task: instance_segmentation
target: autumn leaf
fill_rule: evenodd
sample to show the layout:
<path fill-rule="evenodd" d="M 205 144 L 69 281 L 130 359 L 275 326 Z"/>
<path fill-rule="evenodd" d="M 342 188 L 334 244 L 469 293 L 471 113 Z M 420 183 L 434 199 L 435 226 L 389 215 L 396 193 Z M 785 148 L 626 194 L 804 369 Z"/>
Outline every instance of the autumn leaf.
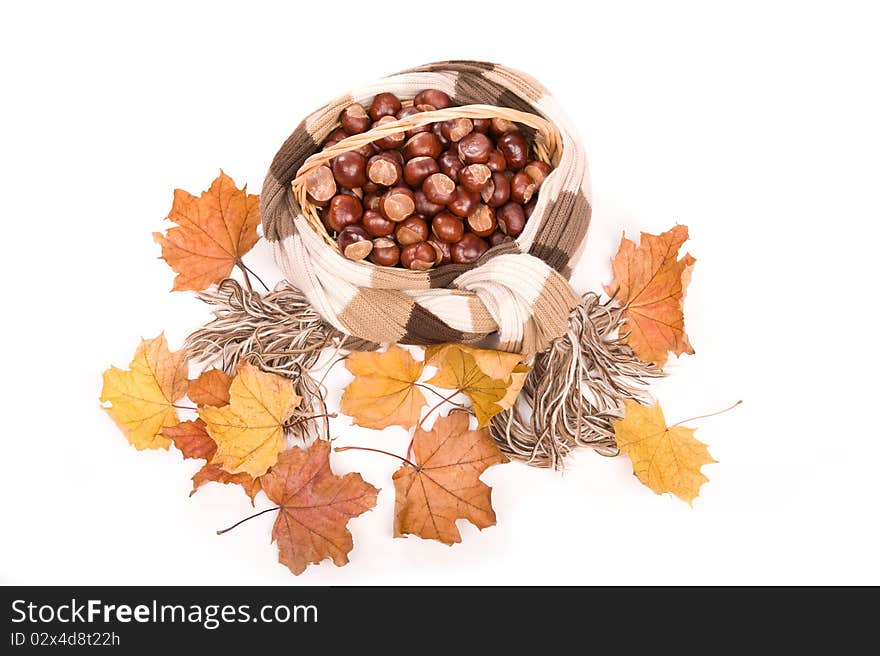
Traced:
<path fill-rule="evenodd" d="M 658 236 L 642 232 L 638 248 L 630 239 L 622 238 L 618 252 L 612 262 L 613 282 L 605 288 L 624 308 L 623 314 L 628 332 L 623 341 L 629 345 L 640 359 L 662 366 L 667 362 L 669 350 L 678 355 L 695 353 L 684 330 L 683 302 L 695 259 L 689 253 L 677 260 L 679 248 L 688 238 L 688 228 L 681 224 Z"/>
<path fill-rule="evenodd" d="M 216 451 L 216 444 L 207 432 L 205 423 L 200 417 L 193 421 L 184 421 L 174 426 L 168 427 L 162 431 L 162 435 L 172 441 L 177 449 L 183 454 L 184 458 L 210 460 Z"/>
<path fill-rule="evenodd" d="M 625 400 L 625 417 L 612 421 L 617 442 L 621 451 L 630 457 L 634 472 L 641 482 L 658 494 L 670 492 L 690 504 L 699 495 L 700 486 L 709 480 L 701 471 L 702 465 L 716 462 L 711 456 L 706 445 L 692 436 L 696 430 L 682 426 L 667 427 L 660 404 L 647 407 L 630 400 Z"/>
<path fill-rule="evenodd" d="M 396 496 L 394 528 L 395 538 L 411 534 L 427 539 L 434 539 L 450 545 L 462 540 L 456 524 L 457 519 L 466 519 L 481 529 L 494 525 L 497 520 L 491 504 L 491 489 L 479 479 L 482 472 L 491 465 L 504 463 L 508 460 L 498 449 L 486 429 L 470 430 L 468 414 L 454 411 L 450 416 L 437 418 L 431 431 L 417 429 L 413 439 L 414 466 L 405 463 L 393 476 Z"/>
<path fill-rule="evenodd" d="M 427 383 L 447 389 L 457 389 L 463 392 L 470 400 L 478 421 L 478 427 L 485 427 L 494 415 L 510 407 L 515 400 L 525 380 L 525 375 L 529 370 L 527 366 L 514 363 L 510 364 L 510 370 L 503 379 L 497 379 L 486 373 L 479 365 L 470 348 L 457 345 L 447 345 L 435 354 L 430 363 L 438 366 L 438 371 Z M 507 365 L 502 369 L 494 369 L 504 374 Z"/>
<path fill-rule="evenodd" d="M 199 406 L 207 406 L 220 407 L 228 404 L 230 400 L 229 389 L 233 378 L 220 369 L 210 369 L 202 372 L 195 380 L 189 381 L 187 397 Z"/>
<path fill-rule="evenodd" d="M 189 495 L 191 496 L 204 484 L 210 482 L 214 482 L 226 484 L 235 484 L 240 485 L 245 492 L 250 497 L 253 506 L 255 497 L 261 489 L 261 483 L 262 477 L 255 478 L 246 473 L 230 474 L 217 465 L 207 463 L 193 476 L 192 480 L 193 484 L 193 488 Z"/>
<path fill-rule="evenodd" d="M 200 417 L 204 420 L 208 432 L 217 445 L 217 450 L 211 462 L 231 474 L 246 473 L 254 477 L 264 474 L 276 461 L 278 455 L 286 446 L 283 434 L 283 426 L 302 399 L 295 393 L 292 381 L 278 375 L 264 372 L 250 363 L 243 363 L 239 368 L 229 390 L 230 404 L 220 408 L 205 407 L 199 410 Z"/>
<path fill-rule="evenodd" d="M 229 277 L 233 267 L 258 241 L 257 227 L 260 223 L 259 210 L 259 195 L 246 194 L 246 186 L 239 190 L 232 179 L 222 171 L 208 190 L 197 197 L 175 188 L 173 206 L 167 218 L 178 225 L 167 230 L 166 234 L 154 233 L 154 240 L 162 246 L 162 257 L 177 274 L 172 290 L 202 290 Z"/>
<path fill-rule="evenodd" d="M 467 345 L 454 343 L 446 343 L 430 346 L 425 349 L 425 365 L 431 365 L 440 366 L 449 350 L 455 349 L 470 354 L 474 359 L 481 371 L 491 378 L 502 380 L 506 380 L 521 362 L 524 357 L 520 354 L 488 349 L 483 349 Z"/>
<path fill-rule="evenodd" d="M 423 371 L 423 363 L 415 360 L 409 352 L 393 344 L 384 352 L 351 352 L 346 361 L 346 367 L 355 377 L 343 393 L 340 406 L 342 412 L 352 417 L 355 424 L 368 428 L 381 429 L 394 425 L 410 428 L 419 421 L 421 411 L 426 403 L 424 395 L 415 385 Z"/>
<path fill-rule="evenodd" d="M 308 565 L 330 558 L 336 566 L 345 565 L 354 543 L 347 526 L 348 521 L 375 506 L 378 490 L 363 480 L 359 473 L 349 473 L 341 477 L 333 474 L 329 464 L 330 444 L 324 440 L 317 440 L 307 449 L 294 447 L 282 453 L 277 462 L 261 480 L 263 488 L 270 499 L 280 507 L 271 535 L 279 547 L 279 561 L 296 574 L 302 573 Z"/>
<path fill-rule="evenodd" d="M 112 367 L 104 372 L 102 393 L 100 399 L 106 410 L 136 449 L 158 448 L 168 449 L 170 440 L 162 435 L 163 429 L 177 424 L 179 420 L 173 404 L 187 392 L 187 364 L 184 352 L 171 353 L 164 334 L 150 340 L 143 340 L 137 349 L 128 371 Z"/>

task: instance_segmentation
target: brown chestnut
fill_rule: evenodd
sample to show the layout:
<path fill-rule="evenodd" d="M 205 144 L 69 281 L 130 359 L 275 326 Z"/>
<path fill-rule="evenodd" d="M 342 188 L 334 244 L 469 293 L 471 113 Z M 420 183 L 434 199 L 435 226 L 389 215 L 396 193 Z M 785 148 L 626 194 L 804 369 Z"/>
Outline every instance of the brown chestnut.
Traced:
<path fill-rule="evenodd" d="M 316 201 L 321 202 L 329 201 L 335 194 L 337 189 L 332 170 L 327 165 L 322 165 L 309 172 L 305 179 L 307 193 Z"/>
<path fill-rule="evenodd" d="M 495 136 L 500 136 L 506 133 L 517 130 L 517 126 L 509 120 L 504 118 L 497 117 L 491 119 L 490 131 Z"/>
<path fill-rule="evenodd" d="M 480 192 L 485 188 L 491 179 L 492 173 L 487 165 L 483 164 L 469 164 L 463 168 L 459 175 L 459 184 L 469 191 Z"/>
<path fill-rule="evenodd" d="M 373 192 L 368 192 L 364 197 L 362 202 L 365 210 L 369 210 L 378 212 L 380 203 L 381 193 Z"/>
<path fill-rule="evenodd" d="M 372 210 L 365 210 L 361 221 L 364 228 L 371 237 L 385 237 L 391 235 L 394 231 L 396 223 L 385 218 L 380 212 Z"/>
<path fill-rule="evenodd" d="M 367 159 L 378 153 L 380 149 L 373 143 L 367 143 L 353 151 L 363 155 Z"/>
<path fill-rule="evenodd" d="M 441 172 L 457 182 L 460 171 L 463 169 L 464 165 L 459 157 L 456 149 L 450 149 L 441 154 L 437 161 Z"/>
<path fill-rule="evenodd" d="M 448 263 L 451 261 L 451 243 L 439 240 L 435 238 L 432 238 L 427 241 L 434 248 L 437 253 L 437 257 L 435 261 L 435 266 Z"/>
<path fill-rule="evenodd" d="M 530 201 L 535 191 L 535 184 L 529 176 L 525 172 L 519 171 L 510 179 L 510 194 L 511 200 L 520 204 L 524 204 Z"/>
<path fill-rule="evenodd" d="M 416 134 L 406 142 L 403 151 L 404 158 L 407 160 L 417 157 L 425 156 L 435 158 L 439 156 L 443 150 L 443 147 L 436 135 L 430 132 Z"/>
<path fill-rule="evenodd" d="M 461 239 L 451 246 L 451 258 L 453 262 L 461 264 L 470 264 L 475 262 L 488 250 L 489 246 L 485 240 L 472 233 L 465 233 Z"/>
<path fill-rule="evenodd" d="M 505 234 L 515 238 L 520 235 L 524 228 L 525 224 L 525 217 L 522 206 L 513 202 L 509 202 L 496 210 L 496 217 L 499 229 Z"/>
<path fill-rule="evenodd" d="M 497 172 L 501 172 L 507 169 L 507 163 L 503 155 L 499 150 L 495 149 L 490 153 L 487 165 L 493 173 Z"/>
<path fill-rule="evenodd" d="M 406 187 L 398 186 L 390 189 L 384 193 L 380 200 L 380 212 L 385 218 L 395 222 L 401 222 L 415 211 L 415 199 L 413 191 Z"/>
<path fill-rule="evenodd" d="M 400 181 L 402 174 L 402 168 L 396 159 L 387 155 L 383 151 L 369 159 L 367 163 L 367 175 L 368 179 L 378 185 L 389 187 L 395 185 Z"/>
<path fill-rule="evenodd" d="M 504 156 L 509 168 L 516 171 L 524 167 L 529 162 L 529 147 L 525 138 L 521 132 L 517 130 L 503 134 L 498 140 L 497 144 L 498 148 Z"/>
<path fill-rule="evenodd" d="M 537 202 L 537 198 L 533 198 L 533 199 L 523 206 L 523 210 L 524 214 L 526 220 L 528 220 L 532 214 L 536 206 Z"/>
<path fill-rule="evenodd" d="M 403 176 L 406 183 L 412 187 L 419 187 L 427 177 L 440 171 L 439 166 L 437 162 L 434 158 L 425 156 L 411 158 L 406 164 L 403 171 Z"/>
<path fill-rule="evenodd" d="M 349 225 L 342 229 L 337 236 L 337 244 L 340 251 L 348 259 L 357 261 L 363 259 L 369 255 L 373 248 L 373 244 L 366 230 L 360 226 L 356 225 Z"/>
<path fill-rule="evenodd" d="M 376 95 L 371 103 L 369 111 L 369 116 L 373 121 L 377 121 L 383 117 L 388 116 L 394 116 L 401 108 L 401 101 L 395 96 L 387 91 Z"/>
<path fill-rule="evenodd" d="M 457 216 L 464 218 L 470 215 L 477 207 L 480 201 L 480 194 L 476 192 L 472 192 L 467 190 L 462 187 L 456 187 L 455 196 L 452 201 L 447 204 L 448 210 Z"/>
<path fill-rule="evenodd" d="M 309 202 L 317 207 L 321 208 L 325 208 L 329 206 L 330 202 L 329 200 L 325 201 L 319 201 L 307 193 L 307 198 Z"/>
<path fill-rule="evenodd" d="M 428 242 L 419 242 L 404 246 L 400 254 L 400 262 L 403 266 L 412 270 L 416 270 L 423 271 L 432 268 L 437 258 L 437 251 Z"/>
<path fill-rule="evenodd" d="M 406 218 L 405 220 L 398 224 L 395 230 L 395 238 L 401 246 L 404 246 L 426 240 L 429 236 L 430 231 L 427 221 L 423 218 L 414 215 Z"/>
<path fill-rule="evenodd" d="M 324 216 L 326 225 L 334 232 L 338 232 L 347 226 L 355 224 L 359 222 L 363 215 L 363 207 L 359 199 L 352 195 L 344 194 L 340 194 L 333 197 L 330 202 L 329 208 L 325 211 Z"/>
<path fill-rule="evenodd" d="M 483 201 L 491 207 L 496 208 L 501 206 L 508 202 L 510 198 L 510 182 L 506 176 L 502 173 L 493 173 L 490 183 L 487 186 L 481 193 Z M 491 188 L 491 194 L 487 196 L 486 191 Z"/>
<path fill-rule="evenodd" d="M 452 142 L 458 142 L 473 131 L 473 123 L 471 119 L 465 118 L 454 118 L 441 123 L 441 134 L 447 139 Z"/>
<path fill-rule="evenodd" d="M 370 256 L 370 260 L 377 265 L 386 266 L 394 266 L 398 264 L 401 252 L 399 245 L 392 239 L 385 237 L 381 237 L 373 240 L 373 247 Z"/>
<path fill-rule="evenodd" d="M 451 202 L 455 198 L 456 188 L 455 182 L 443 173 L 434 173 L 426 178 L 422 185 L 421 189 L 430 202 L 444 205 Z"/>
<path fill-rule="evenodd" d="M 495 215 L 495 211 L 490 207 L 481 203 L 474 212 L 469 215 L 467 219 L 468 226 L 473 233 L 480 237 L 486 237 L 492 234 L 495 230 L 497 225 Z"/>
<path fill-rule="evenodd" d="M 506 242 L 510 241 L 512 239 L 499 230 L 495 230 L 488 238 L 488 241 L 491 247 L 493 247 Z"/>
<path fill-rule="evenodd" d="M 443 135 L 441 123 L 432 123 L 431 126 L 431 132 L 437 137 L 440 142 L 443 149 L 450 148 L 451 142 Z"/>
<path fill-rule="evenodd" d="M 414 192 L 415 200 L 415 209 L 416 213 L 429 217 L 432 217 L 445 209 L 445 205 L 434 203 L 428 200 L 423 191 L 418 190 Z"/>
<path fill-rule="evenodd" d="M 484 164 L 488 161 L 490 153 L 494 150 L 491 140 L 485 134 L 472 132 L 458 142 L 457 152 L 461 160 L 467 164 L 480 163 Z"/>
<path fill-rule="evenodd" d="M 416 114 L 422 113 L 424 110 L 418 107 L 413 106 L 403 107 L 396 115 L 396 119 L 400 120 Z M 405 134 L 405 138 L 409 138 L 416 134 L 431 131 L 430 125 L 429 124 L 407 130 Z"/>
<path fill-rule="evenodd" d="M 464 233 L 464 223 L 460 218 L 447 211 L 445 211 L 436 215 L 433 219 L 431 226 L 432 232 L 437 239 L 446 242 L 456 242 L 460 240 Z"/>
<path fill-rule="evenodd" d="M 445 92 L 435 89 L 427 89 L 418 93 L 413 100 L 413 105 L 430 105 L 437 109 L 443 109 L 454 105 L 451 99 Z"/>
<path fill-rule="evenodd" d="M 373 142 L 376 146 L 382 150 L 393 150 L 399 148 L 404 142 L 406 138 L 405 132 L 401 131 L 390 134 Z M 374 128 L 391 122 L 395 122 L 396 118 L 392 115 L 386 115 L 374 123 Z"/>
<path fill-rule="evenodd" d="M 551 166 L 543 161 L 533 160 L 526 164 L 523 170 L 523 172 L 529 176 L 535 185 L 535 192 L 540 188 L 547 176 L 552 170 Z"/>
<path fill-rule="evenodd" d="M 348 188 L 353 188 L 362 186 L 366 181 L 366 160 L 363 155 L 356 152 L 350 151 L 341 154 L 333 159 L 332 168 L 332 172 L 336 181 L 340 186 Z"/>
<path fill-rule="evenodd" d="M 485 134 L 490 130 L 491 124 L 491 120 L 483 118 L 481 119 L 472 119 L 473 127 L 473 131 Z"/>
<path fill-rule="evenodd" d="M 352 135 L 362 133 L 368 130 L 372 126 L 372 121 L 361 104 L 357 103 L 353 103 L 344 109 L 340 116 L 340 121 L 342 128 L 348 135 Z"/>

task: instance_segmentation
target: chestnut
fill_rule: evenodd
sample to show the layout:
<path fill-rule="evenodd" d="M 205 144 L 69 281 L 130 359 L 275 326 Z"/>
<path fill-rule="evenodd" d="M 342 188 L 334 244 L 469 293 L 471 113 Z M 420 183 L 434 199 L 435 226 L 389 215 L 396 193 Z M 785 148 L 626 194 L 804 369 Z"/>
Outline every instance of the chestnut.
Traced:
<path fill-rule="evenodd" d="M 506 242 L 510 241 L 512 239 L 499 230 L 495 230 L 488 238 L 488 241 L 491 247 L 493 247 Z"/>
<path fill-rule="evenodd" d="M 381 193 L 374 191 L 366 194 L 363 199 L 362 203 L 365 210 L 376 211 L 378 213 L 379 209 Z"/>
<path fill-rule="evenodd" d="M 409 106 L 402 109 L 396 114 L 396 118 L 400 120 L 416 114 L 422 113 L 424 110 L 414 106 Z M 405 134 L 405 138 L 409 138 L 416 134 L 431 131 L 431 127 L 429 124 L 407 130 Z"/>
<path fill-rule="evenodd" d="M 475 262 L 488 250 L 489 246 L 485 240 L 472 233 L 465 233 L 461 239 L 451 246 L 451 258 L 453 262 L 461 264 L 470 264 Z"/>
<path fill-rule="evenodd" d="M 490 131 L 495 136 L 501 136 L 509 132 L 517 130 L 517 126 L 509 120 L 504 118 L 497 117 L 490 120 Z"/>
<path fill-rule="evenodd" d="M 533 198 L 532 200 L 527 203 L 523 206 L 523 210 L 526 221 L 529 219 L 533 212 L 537 203 L 537 199 Z"/>
<path fill-rule="evenodd" d="M 308 201 L 317 207 L 321 208 L 325 208 L 329 206 L 330 202 L 329 200 L 323 201 L 319 201 L 307 193 L 307 197 Z"/>
<path fill-rule="evenodd" d="M 487 165 L 493 173 L 497 172 L 501 172 L 507 169 L 507 163 L 502 153 L 497 148 L 490 153 Z"/>
<path fill-rule="evenodd" d="M 380 212 L 373 210 L 366 210 L 363 215 L 361 222 L 367 233 L 372 237 L 386 237 L 391 235 L 394 231 L 396 223 L 385 218 Z"/>
<path fill-rule="evenodd" d="M 415 200 L 415 212 L 424 216 L 431 217 L 441 212 L 445 209 L 445 205 L 441 204 L 433 203 L 429 201 L 422 190 L 418 190 L 414 192 Z"/>
<path fill-rule="evenodd" d="M 408 217 L 398 224 L 395 230 L 395 237 L 397 241 L 401 246 L 405 246 L 426 240 L 429 236 L 429 229 L 427 221 L 423 218 L 413 215 Z"/>
<path fill-rule="evenodd" d="M 401 252 L 399 245 L 392 239 L 385 237 L 381 237 L 373 240 L 373 247 L 370 256 L 370 260 L 377 265 L 386 266 L 394 266 L 398 264 Z"/>
<path fill-rule="evenodd" d="M 425 156 L 411 158 L 406 164 L 403 170 L 403 176 L 406 183 L 412 187 L 419 187 L 427 177 L 440 171 L 439 166 L 437 162 L 434 158 Z"/>
<path fill-rule="evenodd" d="M 421 190 L 430 202 L 444 205 L 451 202 L 455 198 L 456 188 L 455 182 L 443 173 L 434 173 L 426 178 L 422 185 Z"/>
<path fill-rule="evenodd" d="M 373 248 L 373 244 L 366 230 L 360 226 L 356 225 L 348 225 L 340 231 L 337 237 L 337 245 L 344 256 L 349 259 L 357 261 L 363 259 L 369 255 Z"/>
<path fill-rule="evenodd" d="M 431 226 L 432 232 L 437 239 L 444 242 L 456 242 L 460 240 L 464 233 L 464 223 L 460 218 L 447 211 L 445 211 L 436 215 L 433 219 Z"/>
<path fill-rule="evenodd" d="M 456 149 L 451 149 L 442 153 L 437 160 L 441 172 L 457 182 L 460 171 L 463 169 L 464 165 L 459 157 Z"/>
<path fill-rule="evenodd" d="M 490 207 L 481 203 L 474 212 L 469 215 L 467 219 L 468 226 L 472 233 L 480 237 L 486 237 L 491 235 L 495 230 L 497 225 L 495 215 L 495 211 Z"/>
<path fill-rule="evenodd" d="M 437 136 L 431 132 L 417 133 L 407 141 L 402 152 L 406 161 L 416 157 L 425 156 L 435 158 L 439 156 L 443 150 L 443 146 Z"/>
<path fill-rule="evenodd" d="M 441 133 L 447 139 L 452 142 L 458 142 L 473 131 L 473 123 L 471 119 L 465 118 L 455 118 L 441 122 Z"/>
<path fill-rule="evenodd" d="M 451 260 L 451 243 L 432 238 L 427 241 L 434 248 L 437 253 L 437 257 L 435 260 L 435 266 L 449 263 Z"/>
<path fill-rule="evenodd" d="M 368 130 L 372 126 L 372 121 L 361 104 L 357 103 L 353 103 L 344 109 L 340 116 L 340 121 L 342 128 L 348 135 L 352 135 L 362 133 Z"/>
<path fill-rule="evenodd" d="M 472 192 L 467 190 L 462 187 L 456 187 L 454 199 L 446 205 L 448 210 L 457 216 L 464 218 L 470 215 L 477 207 L 480 201 L 480 194 L 476 192 Z"/>
<path fill-rule="evenodd" d="M 395 96 L 387 91 L 376 95 L 373 100 L 370 106 L 369 113 L 370 118 L 375 121 L 387 116 L 391 116 L 394 121 L 394 116 L 401 108 L 401 101 Z"/>
<path fill-rule="evenodd" d="M 363 155 L 367 159 L 378 153 L 380 149 L 373 143 L 367 143 L 353 151 Z"/>
<path fill-rule="evenodd" d="M 342 128 L 337 128 L 327 136 L 326 140 L 327 142 L 332 141 L 337 142 L 341 141 L 349 136 Z"/>
<path fill-rule="evenodd" d="M 525 217 L 522 206 L 513 202 L 509 202 L 496 210 L 496 217 L 499 229 L 505 234 L 515 238 L 520 235 L 524 228 L 525 224 Z"/>
<path fill-rule="evenodd" d="M 498 148 L 504 156 L 509 168 L 513 170 L 518 170 L 524 167 L 529 161 L 529 147 L 525 138 L 521 132 L 517 130 L 503 134 L 498 140 L 497 144 Z"/>
<path fill-rule="evenodd" d="M 395 222 L 401 222 L 415 211 L 415 199 L 413 191 L 406 187 L 398 186 L 390 189 L 384 193 L 380 200 L 380 212 L 385 218 Z"/>
<path fill-rule="evenodd" d="M 332 170 L 327 165 L 322 165 L 309 172 L 305 180 L 307 193 L 318 203 L 329 201 L 336 193 L 336 184 Z"/>
<path fill-rule="evenodd" d="M 450 107 L 454 104 L 448 94 L 440 90 L 434 89 L 425 89 L 417 94 L 413 100 L 413 105 L 430 105 L 437 109 L 442 109 Z"/>
<path fill-rule="evenodd" d="M 366 181 L 366 160 L 363 155 L 353 151 L 342 153 L 333 159 L 332 168 L 332 172 L 336 181 L 340 186 L 348 188 L 353 188 L 362 186 Z"/>
<path fill-rule="evenodd" d="M 485 134 L 490 130 L 491 123 L 490 119 L 483 118 L 481 119 L 472 119 L 473 127 L 473 131 Z"/>
<path fill-rule="evenodd" d="M 547 176 L 552 170 L 551 166 L 543 161 L 533 160 L 526 164 L 526 165 L 522 171 L 530 177 L 535 186 L 535 192 L 540 188 Z"/>
<path fill-rule="evenodd" d="M 469 191 L 480 192 L 485 188 L 491 179 L 492 173 L 488 166 L 484 164 L 469 164 L 463 168 L 459 175 L 459 184 Z"/>
<path fill-rule="evenodd" d="M 491 140 L 485 134 L 472 132 L 458 142 L 457 152 L 461 160 L 467 164 L 480 163 L 484 164 L 488 161 L 490 153 L 494 150 Z"/>
<path fill-rule="evenodd" d="M 338 232 L 347 226 L 355 224 L 359 222 L 363 215 L 363 207 L 359 199 L 352 195 L 340 194 L 335 196 L 331 199 L 329 207 L 324 214 L 325 221 L 328 227 L 334 232 Z"/>
<path fill-rule="evenodd" d="M 529 176 L 525 172 L 519 171 L 510 179 L 510 196 L 513 201 L 520 204 L 524 204 L 530 201 L 535 191 L 535 184 Z"/>
<path fill-rule="evenodd" d="M 382 150 L 393 150 L 400 147 L 404 142 L 406 138 L 405 132 L 402 131 L 393 133 L 373 142 L 376 146 Z M 374 128 L 391 122 L 395 122 L 396 118 L 392 115 L 386 115 L 374 123 Z"/>
<path fill-rule="evenodd" d="M 423 271 L 432 268 L 437 258 L 437 252 L 431 244 L 424 242 L 419 242 L 404 246 L 400 253 L 400 262 L 403 266 L 412 270 L 416 270 Z"/>
<path fill-rule="evenodd" d="M 400 181 L 402 174 L 402 168 L 396 159 L 387 155 L 383 151 L 369 159 L 367 163 L 367 177 L 375 184 L 388 187 L 393 186 Z"/>

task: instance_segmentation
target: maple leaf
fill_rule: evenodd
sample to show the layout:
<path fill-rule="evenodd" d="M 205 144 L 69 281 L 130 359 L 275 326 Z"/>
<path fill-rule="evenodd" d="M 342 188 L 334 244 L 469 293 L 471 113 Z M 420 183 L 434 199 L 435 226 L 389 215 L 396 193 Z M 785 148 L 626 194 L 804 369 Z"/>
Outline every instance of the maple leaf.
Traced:
<path fill-rule="evenodd" d="M 228 404 L 230 400 L 229 389 L 233 378 L 220 369 L 210 369 L 202 372 L 195 380 L 189 381 L 187 395 L 196 405 L 220 407 Z"/>
<path fill-rule="evenodd" d="M 199 415 L 204 421 L 209 434 L 217 445 L 217 450 L 211 462 L 231 474 L 246 473 L 254 477 L 264 474 L 276 461 L 278 455 L 286 446 L 283 434 L 283 426 L 302 399 L 294 392 L 293 382 L 279 375 L 263 372 L 251 363 L 243 363 L 239 368 L 229 388 L 230 404 L 220 408 L 204 407 L 199 410 Z"/>
<path fill-rule="evenodd" d="M 662 366 L 667 362 L 669 350 L 678 355 L 695 353 L 684 330 L 683 302 L 695 259 L 689 253 L 677 260 L 679 248 L 688 238 L 688 228 L 680 224 L 658 236 L 642 232 L 639 246 L 624 237 L 612 262 L 613 282 L 605 287 L 624 307 L 623 315 L 629 332 L 622 340 L 629 345 L 640 359 Z"/>
<path fill-rule="evenodd" d="M 335 565 L 342 566 L 348 562 L 348 553 L 353 549 L 353 538 L 347 527 L 348 521 L 375 506 L 378 490 L 364 481 L 360 474 L 350 473 L 340 477 L 333 474 L 329 464 L 330 444 L 324 440 L 317 440 L 307 449 L 294 447 L 282 453 L 277 462 L 261 480 L 263 488 L 270 499 L 279 506 L 279 514 L 274 524 L 272 536 L 279 549 L 279 561 L 296 574 L 302 573 L 310 563 L 318 563 L 330 557 Z"/>
<path fill-rule="evenodd" d="M 477 365 L 484 373 L 492 378 L 504 380 L 513 373 L 514 369 L 519 365 L 523 358 L 520 354 L 488 349 L 483 349 L 462 344 L 451 343 L 428 346 L 425 350 L 425 365 L 440 366 L 449 349 L 456 349 L 469 354 L 473 357 Z"/>
<path fill-rule="evenodd" d="M 658 494 L 670 492 L 690 504 L 699 495 L 700 486 L 709 480 L 701 471 L 702 465 L 716 462 L 711 456 L 706 445 L 693 437 L 695 429 L 679 426 L 668 427 L 659 403 L 648 408 L 634 401 L 625 400 L 625 417 L 612 421 L 618 447 L 631 458 L 634 472 L 641 482 Z"/>
<path fill-rule="evenodd" d="M 394 425 L 410 428 L 419 421 L 421 411 L 426 403 L 424 395 L 415 385 L 422 373 L 424 364 L 416 360 L 405 350 L 393 344 L 384 352 L 351 352 L 346 361 L 346 368 L 356 377 L 345 389 L 341 399 L 340 408 L 342 412 L 352 417 L 355 424 L 368 428 L 381 429 Z"/>
<path fill-rule="evenodd" d="M 162 435 L 163 429 L 177 424 L 179 420 L 173 404 L 186 393 L 187 381 L 187 363 L 184 352 L 170 353 L 165 336 L 162 334 L 153 339 L 141 341 L 127 371 L 112 367 L 104 372 L 102 393 L 100 399 L 106 410 L 136 449 L 159 448 L 168 449 L 170 440 Z"/>
<path fill-rule="evenodd" d="M 472 348 L 451 344 L 434 354 L 429 363 L 438 366 L 438 371 L 427 383 L 448 389 L 457 389 L 467 395 L 470 400 L 478 421 L 478 427 L 485 427 L 492 417 L 512 405 L 522 386 L 529 368 L 516 362 L 508 361 L 503 367 L 495 368 L 498 373 L 507 373 L 501 380 L 486 373 L 479 365 Z"/>
<path fill-rule="evenodd" d="M 434 539 L 450 545 L 462 540 L 456 524 L 457 519 L 466 519 L 481 529 L 494 525 L 497 520 L 491 504 L 491 489 L 479 479 L 482 472 L 491 465 L 507 463 L 507 459 L 498 449 L 486 429 L 470 430 L 468 414 L 460 412 L 454 412 L 448 416 L 438 418 L 430 431 L 417 428 L 413 440 L 413 452 L 416 466 L 405 464 L 393 474 L 396 495 L 394 529 L 395 538 L 411 534 L 427 539 Z"/>
<path fill-rule="evenodd" d="M 200 417 L 193 421 L 184 421 L 174 426 L 168 427 L 162 431 L 162 435 L 172 441 L 177 449 L 183 454 L 184 458 L 210 460 L 216 451 L 216 444 L 207 432 L 205 423 Z"/>
<path fill-rule="evenodd" d="M 255 478 L 246 473 L 230 474 L 217 465 L 207 463 L 193 476 L 192 480 L 193 484 L 193 488 L 189 495 L 191 496 L 204 484 L 210 482 L 216 482 L 226 484 L 235 484 L 240 485 L 245 492 L 250 497 L 253 506 L 255 497 L 261 489 L 261 483 L 262 477 Z"/>
<path fill-rule="evenodd" d="M 257 227 L 260 223 L 259 210 L 259 195 L 246 194 L 246 186 L 239 190 L 232 179 L 222 171 L 208 190 L 197 197 L 181 189 L 175 189 L 173 205 L 167 219 L 179 224 L 163 233 L 153 233 L 154 240 L 162 246 L 162 257 L 177 274 L 172 290 L 202 290 L 229 277 L 233 267 L 258 241 Z"/>

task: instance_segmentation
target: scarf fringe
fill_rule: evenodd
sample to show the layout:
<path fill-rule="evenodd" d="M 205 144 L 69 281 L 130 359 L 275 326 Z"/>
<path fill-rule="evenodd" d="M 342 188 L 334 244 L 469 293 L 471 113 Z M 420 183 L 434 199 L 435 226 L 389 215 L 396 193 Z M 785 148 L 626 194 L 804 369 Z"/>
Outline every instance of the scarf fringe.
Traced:
<path fill-rule="evenodd" d="M 533 466 L 561 469 L 566 456 L 576 447 L 587 446 L 608 457 L 619 452 L 610 420 L 621 417 L 624 399 L 648 402 L 650 398 L 643 387 L 650 379 L 664 375 L 656 366 L 639 360 L 626 345 L 621 343 L 622 308 L 600 303 L 597 293 L 588 293 L 571 313 L 567 333 L 555 341 L 549 350 L 536 355 L 516 406 L 492 418 L 489 432 L 504 453 Z"/>

